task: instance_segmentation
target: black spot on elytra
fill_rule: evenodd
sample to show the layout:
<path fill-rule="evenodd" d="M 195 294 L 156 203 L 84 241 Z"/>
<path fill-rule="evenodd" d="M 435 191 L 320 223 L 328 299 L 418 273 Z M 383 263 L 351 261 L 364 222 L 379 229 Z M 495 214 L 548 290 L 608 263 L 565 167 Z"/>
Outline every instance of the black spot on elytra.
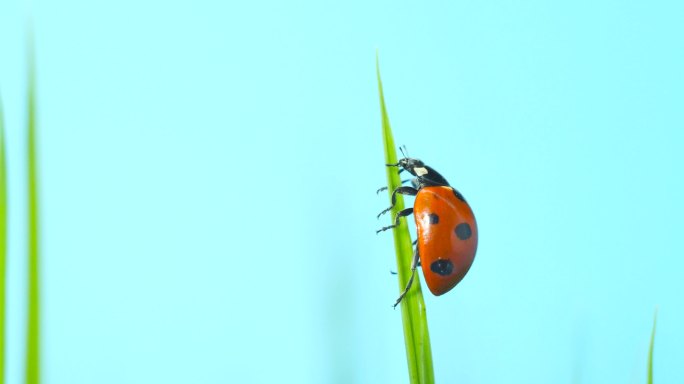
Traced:
<path fill-rule="evenodd" d="M 460 200 L 464 202 L 465 202 L 465 199 L 461 193 L 456 190 L 457 189 L 452 188 L 452 190 L 455 196 Z"/>
<path fill-rule="evenodd" d="M 428 215 L 429 219 L 429 224 L 433 225 L 439 223 L 439 217 L 437 214 L 433 213 L 432 213 Z"/>
<path fill-rule="evenodd" d="M 438 274 L 442 276 L 446 276 L 451 274 L 453 271 L 453 263 L 449 260 L 438 260 L 433 262 L 430 266 L 431 271 Z"/>
<path fill-rule="evenodd" d="M 455 231 L 455 232 L 457 236 L 460 240 L 466 240 L 470 238 L 472 234 L 472 230 L 469 224 L 467 223 L 461 223 L 456 226 Z"/>

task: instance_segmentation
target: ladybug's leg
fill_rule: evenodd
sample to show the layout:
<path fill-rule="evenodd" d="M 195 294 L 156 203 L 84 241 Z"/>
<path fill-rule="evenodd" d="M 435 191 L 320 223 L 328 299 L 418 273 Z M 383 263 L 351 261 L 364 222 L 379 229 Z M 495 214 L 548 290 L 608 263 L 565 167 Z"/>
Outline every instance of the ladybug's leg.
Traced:
<path fill-rule="evenodd" d="M 411 266 L 411 275 L 409 280 L 404 290 L 398 298 L 393 306 L 395 308 L 402 300 L 405 297 L 409 290 L 412 284 L 415 274 L 416 269 L 419 264 L 419 256 L 418 249 L 416 246 L 416 249 L 415 249 Z"/>
<path fill-rule="evenodd" d="M 392 225 L 384 227 L 376 231 L 376 233 L 378 233 L 395 227 L 399 225 L 399 218 L 407 216 L 413 213 L 413 208 L 407 208 L 403 210 L 398 212 L 395 218 L 395 223 Z"/>
<path fill-rule="evenodd" d="M 386 163 L 385 165 L 388 167 L 401 167 L 401 163 L 399 162 L 398 162 L 394 164 L 390 164 Z M 404 168 L 401 168 L 399 171 L 399 173 L 403 172 L 404 170 Z"/>
<path fill-rule="evenodd" d="M 377 190 L 376 193 L 379 194 L 379 193 L 388 189 L 389 188 L 385 186 Z M 410 179 L 406 179 L 401 181 L 401 184 L 404 184 L 412 180 Z"/>
<path fill-rule="evenodd" d="M 416 240 L 412 242 L 412 245 L 415 246 L 416 246 L 416 245 L 418 241 L 419 240 Z M 393 275 L 397 275 L 397 272 L 391 271 L 389 272 Z M 422 265 L 420 263 L 420 259 L 417 264 L 417 266 L 418 266 Z"/>
<path fill-rule="evenodd" d="M 396 194 L 398 194 L 414 196 L 418 193 L 418 189 L 411 187 L 407 187 L 401 186 L 403 187 L 399 187 L 394 190 L 391 196 L 391 206 L 381 212 L 377 215 L 378 218 L 382 215 L 388 212 L 395 206 L 396 202 Z"/>

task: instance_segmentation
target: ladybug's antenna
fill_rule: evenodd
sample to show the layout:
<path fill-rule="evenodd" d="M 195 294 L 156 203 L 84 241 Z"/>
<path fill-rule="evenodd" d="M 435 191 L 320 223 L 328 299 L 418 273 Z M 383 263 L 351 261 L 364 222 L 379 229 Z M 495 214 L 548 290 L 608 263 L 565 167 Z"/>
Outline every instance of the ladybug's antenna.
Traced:
<path fill-rule="evenodd" d="M 408 158 L 408 152 L 405 145 L 401 145 L 403 146 L 399 146 L 401 147 L 399 148 L 401 152 L 404 157 L 404 158 Z"/>

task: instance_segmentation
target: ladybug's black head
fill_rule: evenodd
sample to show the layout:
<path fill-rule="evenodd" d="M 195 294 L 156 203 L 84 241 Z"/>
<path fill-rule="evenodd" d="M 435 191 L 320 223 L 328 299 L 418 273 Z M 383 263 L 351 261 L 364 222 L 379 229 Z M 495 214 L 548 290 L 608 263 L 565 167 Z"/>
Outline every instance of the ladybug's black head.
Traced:
<path fill-rule="evenodd" d="M 424 164 L 421 160 L 408 157 L 405 147 L 399 147 L 404 157 L 399 160 L 397 164 L 386 164 L 389 166 L 397 166 L 407 171 L 412 175 L 416 177 L 418 185 L 425 186 L 449 186 L 448 181 L 434 169 Z"/>
<path fill-rule="evenodd" d="M 414 176 L 422 176 L 425 165 L 421 160 L 408 157 L 408 152 L 406 146 L 402 146 L 399 148 L 403 156 L 396 165 L 402 168 L 410 173 Z"/>
<path fill-rule="evenodd" d="M 421 176 L 424 174 L 425 164 L 421 160 L 407 157 L 404 157 L 398 161 L 397 165 L 410 173 L 415 176 Z"/>

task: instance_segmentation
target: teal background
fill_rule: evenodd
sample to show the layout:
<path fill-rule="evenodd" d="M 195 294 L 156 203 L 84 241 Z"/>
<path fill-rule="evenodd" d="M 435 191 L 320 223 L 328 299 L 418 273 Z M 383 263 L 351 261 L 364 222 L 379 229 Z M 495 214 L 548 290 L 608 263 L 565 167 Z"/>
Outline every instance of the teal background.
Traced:
<path fill-rule="evenodd" d="M 660 307 L 655 352 L 655 383 L 683 383 L 684 339 L 682 216 L 684 121 L 684 3 L 663 1 L 484 2 L 480 1 L 382 2 L 253 1 L 97 2 L 62 0 L 0 3 L 0 90 L 6 116 L 10 211 L 7 382 L 18 383 L 23 377 L 26 267 L 25 106 L 27 24 L 33 24 L 37 63 L 42 224 L 43 374 L 45 383 L 408 383 L 400 312 L 391 309 L 398 290 L 392 240 L 373 231 L 388 222 L 374 217 L 388 202 L 374 191 L 385 183 L 375 65 L 377 49 L 396 142 L 440 171 L 467 197 L 477 216 L 481 243 L 475 264 L 463 282 L 449 294 L 438 298 L 425 294 L 438 383 L 645 383 L 647 348 L 655 306 Z"/>

